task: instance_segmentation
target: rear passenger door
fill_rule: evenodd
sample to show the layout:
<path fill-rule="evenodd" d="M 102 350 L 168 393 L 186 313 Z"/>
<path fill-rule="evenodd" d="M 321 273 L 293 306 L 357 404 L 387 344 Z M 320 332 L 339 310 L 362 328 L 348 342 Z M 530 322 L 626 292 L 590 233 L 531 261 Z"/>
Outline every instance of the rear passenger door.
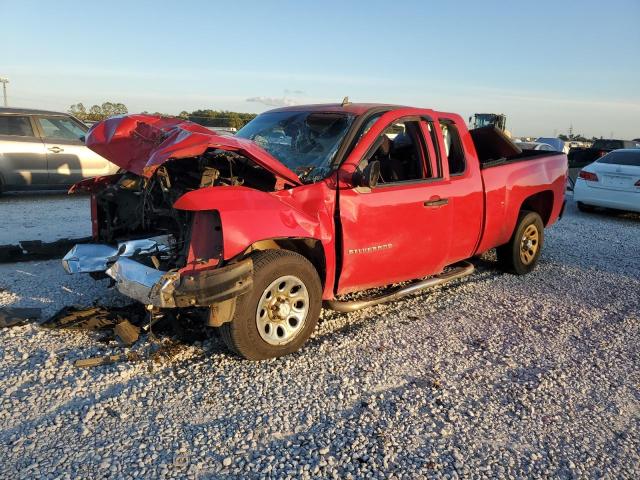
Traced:
<path fill-rule="evenodd" d="M 31 185 L 43 185 L 47 183 L 47 161 L 44 144 L 40 138 L 36 136 L 32 119 L 27 115 L 1 114 L 0 119 L 0 180 L 6 187 L 13 188 L 27 187 Z"/>
<path fill-rule="evenodd" d="M 440 114 L 439 119 L 435 126 L 438 132 L 437 136 L 448 182 L 444 188 L 444 194 L 448 200 L 450 209 L 452 233 L 448 261 L 452 263 L 469 258 L 474 254 L 482 233 L 484 214 L 484 191 L 479 162 L 477 158 L 470 153 L 475 151 L 472 139 L 461 118 L 456 115 Z"/>

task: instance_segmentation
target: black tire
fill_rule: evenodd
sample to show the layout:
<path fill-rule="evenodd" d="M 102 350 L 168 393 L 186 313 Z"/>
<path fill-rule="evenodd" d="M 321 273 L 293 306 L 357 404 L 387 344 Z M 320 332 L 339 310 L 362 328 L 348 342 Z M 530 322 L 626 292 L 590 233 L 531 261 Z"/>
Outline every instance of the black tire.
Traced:
<path fill-rule="evenodd" d="M 235 311 L 232 321 L 224 324 L 220 328 L 220 336 L 230 350 L 249 360 L 261 360 L 278 357 L 292 353 L 300 349 L 316 327 L 321 310 L 322 288 L 320 279 L 314 266 L 303 256 L 287 250 L 267 250 L 255 252 L 252 256 L 254 272 L 252 290 L 237 298 Z M 302 282 L 307 290 L 309 300 L 305 319 L 300 329 L 288 343 L 281 345 L 273 345 L 264 340 L 259 331 L 257 323 L 258 305 L 263 295 L 274 281 L 284 276 L 294 276 Z"/>
<path fill-rule="evenodd" d="M 502 269 L 507 272 L 519 275 L 523 275 L 532 271 L 536 266 L 540 256 L 544 241 L 544 225 L 540 216 L 538 213 L 529 211 L 522 211 L 519 216 L 515 230 L 509 242 L 506 244 L 497 248 L 497 253 L 498 261 Z M 529 234 L 535 230 L 537 234 L 537 239 L 534 243 L 530 238 L 524 239 L 525 233 Z M 529 246 L 529 249 L 525 250 L 524 246 Z M 529 240 L 533 243 L 524 243 Z M 532 249 L 535 243 L 535 250 Z"/>
<path fill-rule="evenodd" d="M 577 207 L 579 211 L 586 213 L 590 213 L 594 211 L 595 209 L 596 208 L 592 206 L 579 201 L 577 203 Z"/>

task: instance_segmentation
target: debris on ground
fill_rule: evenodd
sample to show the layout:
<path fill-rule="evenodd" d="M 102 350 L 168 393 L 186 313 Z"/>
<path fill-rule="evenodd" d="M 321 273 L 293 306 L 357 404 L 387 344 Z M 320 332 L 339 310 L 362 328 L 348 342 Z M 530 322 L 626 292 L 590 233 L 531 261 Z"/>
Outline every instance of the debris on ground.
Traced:
<path fill-rule="evenodd" d="M 114 326 L 114 332 L 116 336 L 125 346 L 129 346 L 136 342 L 140 335 L 140 327 L 133 324 L 128 320 L 125 319 Z"/>
<path fill-rule="evenodd" d="M 0 263 L 6 263 L 15 262 L 20 260 L 23 254 L 22 249 L 17 245 L 8 244 L 10 245 L 0 245 Z"/>
<path fill-rule="evenodd" d="M 31 321 L 39 319 L 41 315 L 41 308 L 27 308 L 5 307 L 0 309 L 0 328 L 7 327 L 19 326 Z"/>
<path fill-rule="evenodd" d="M 85 368 L 98 366 L 111 364 L 116 362 L 125 361 L 136 361 L 141 359 L 141 356 L 135 352 L 133 352 L 126 354 L 118 354 L 101 356 L 97 357 L 93 357 L 82 359 L 77 360 L 73 363 L 76 367 Z"/>
<path fill-rule="evenodd" d="M 87 243 L 91 241 L 91 237 L 85 237 L 81 238 L 65 238 L 50 242 L 44 242 L 39 240 L 29 241 L 20 241 L 18 245 L 12 244 L 0 245 L 0 263 L 8 263 L 28 261 L 61 258 L 77 243 Z"/>
<path fill-rule="evenodd" d="M 149 311 L 139 302 L 122 307 L 110 307 L 94 305 L 90 307 L 68 306 L 61 309 L 51 317 L 40 324 L 42 328 L 99 331 L 111 331 L 113 335 L 102 339 L 108 342 L 116 338 L 123 347 L 130 347 L 138 341 L 143 332 L 150 343 L 149 358 L 155 363 L 170 361 L 177 356 L 188 343 L 204 340 L 207 336 L 204 317 L 207 313 L 202 309 L 186 309 L 182 311 L 168 312 Z M 74 365 L 78 367 L 92 367 L 124 361 L 141 360 L 142 356 L 136 352 L 127 352 L 75 360 Z M 168 334 L 171 338 L 159 339 L 155 334 Z"/>
<path fill-rule="evenodd" d="M 127 321 L 132 324 L 141 324 L 144 320 L 146 316 L 146 312 L 144 308 L 141 304 L 136 303 L 123 307 L 112 307 L 94 306 L 90 307 L 70 306 L 65 307 L 58 311 L 51 317 L 40 324 L 40 327 L 56 329 L 60 328 L 71 329 L 102 330 L 113 328 L 122 322 Z"/>

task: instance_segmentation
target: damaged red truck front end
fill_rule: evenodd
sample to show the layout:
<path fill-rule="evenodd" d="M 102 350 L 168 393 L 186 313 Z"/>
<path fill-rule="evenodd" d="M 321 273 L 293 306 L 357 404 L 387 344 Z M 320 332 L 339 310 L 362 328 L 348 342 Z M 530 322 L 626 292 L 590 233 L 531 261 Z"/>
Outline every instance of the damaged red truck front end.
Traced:
<path fill-rule="evenodd" d="M 113 279 L 120 292 L 147 305 L 163 308 L 208 306 L 231 299 L 248 291 L 252 283 L 252 260 L 245 255 L 259 241 L 276 242 L 278 238 L 304 240 L 311 251 L 316 247 L 311 239 L 321 240 L 332 250 L 329 222 L 331 217 L 322 194 L 291 190 L 301 184 L 297 175 L 252 141 L 216 134 L 202 126 L 184 120 L 143 115 L 131 115 L 109 119 L 96 125 L 87 136 L 86 145 L 122 168 L 122 173 L 83 181 L 73 186 L 71 192 L 91 192 L 93 232 L 95 243 L 76 245 L 62 260 L 67 273 L 91 273 L 98 277 L 105 274 Z M 317 252 L 319 260 L 325 255 Z"/>

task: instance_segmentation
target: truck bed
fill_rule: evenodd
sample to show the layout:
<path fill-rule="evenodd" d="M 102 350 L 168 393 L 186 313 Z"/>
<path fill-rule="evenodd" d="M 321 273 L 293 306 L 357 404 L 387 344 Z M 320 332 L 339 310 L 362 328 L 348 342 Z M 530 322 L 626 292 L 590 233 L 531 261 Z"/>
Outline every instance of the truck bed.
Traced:
<path fill-rule="evenodd" d="M 564 153 L 532 150 L 523 150 L 502 132 L 494 127 L 490 126 L 476 129 L 470 131 L 480 164 L 485 197 L 485 213 L 483 233 L 476 253 L 480 253 L 508 242 L 517 222 L 519 212 L 526 201 L 537 207 L 550 206 L 546 209 L 534 208 L 544 211 L 543 220 L 546 227 L 552 224 L 558 219 L 561 212 L 566 184 L 567 158 Z"/>
<path fill-rule="evenodd" d="M 481 171 L 485 194 L 485 213 L 483 234 L 476 253 L 481 253 L 508 242 L 515 227 L 521 207 L 528 201 L 550 206 L 542 217 L 545 227 L 554 223 L 561 213 L 566 185 L 567 159 L 565 154 L 559 152 L 533 151 L 526 151 L 517 156 L 493 161 L 483 165 Z M 537 164 L 532 168 L 532 163 Z"/>

